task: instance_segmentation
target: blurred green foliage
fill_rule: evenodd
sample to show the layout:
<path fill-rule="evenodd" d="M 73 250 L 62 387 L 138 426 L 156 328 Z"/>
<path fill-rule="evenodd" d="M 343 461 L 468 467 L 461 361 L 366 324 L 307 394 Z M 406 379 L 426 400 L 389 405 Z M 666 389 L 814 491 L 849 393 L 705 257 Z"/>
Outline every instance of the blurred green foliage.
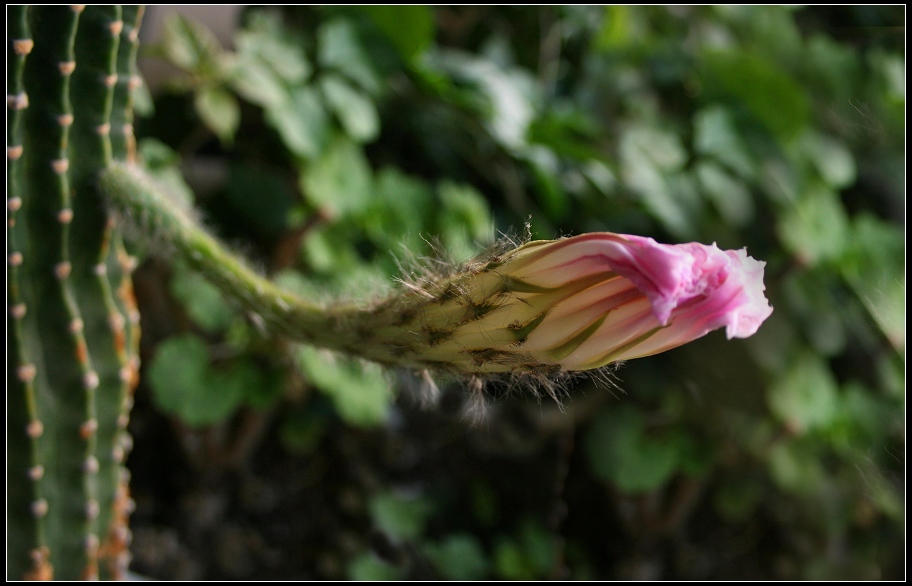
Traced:
<path fill-rule="evenodd" d="M 198 23 L 172 16 L 154 53 L 180 69 L 139 128 L 146 165 L 197 204 L 212 227 L 289 287 L 327 300 L 371 299 L 416 256 L 467 259 L 497 231 L 514 232 L 528 220 L 539 239 L 600 230 L 648 235 L 666 243 L 693 240 L 747 250 L 766 263 L 767 293 L 776 311 L 752 340 L 725 342 L 718 333 L 670 353 L 633 362 L 617 372 L 622 395 L 575 411 L 578 394 L 604 393 L 584 383 L 569 391 L 564 426 L 579 441 L 578 456 L 570 456 L 564 530 L 547 519 L 547 506 L 513 516 L 498 514 L 507 496 L 491 477 L 450 479 L 472 487 L 466 500 L 444 498 L 445 486 L 413 477 L 422 488 L 407 500 L 387 486 L 371 485 L 367 515 L 374 530 L 408 549 L 409 556 L 379 556 L 367 546 L 347 554 L 344 577 L 366 580 L 432 576 L 454 580 L 492 578 L 875 579 L 902 576 L 905 377 L 905 64 L 903 7 L 378 7 L 247 9 L 230 51 Z M 432 416 L 408 408 L 402 376 L 268 338 L 253 320 L 226 305 L 217 291 L 176 263 L 170 274 L 170 293 L 186 317 L 173 336 L 158 344 L 145 374 L 159 408 L 194 426 L 213 424 L 240 409 L 281 409 L 281 434 L 286 449 L 305 458 L 342 429 L 379 427 L 392 437 L 408 421 Z M 507 449 L 518 462 L 557 440 L 541 429 Z M 514 423 L 493 411 L 484 426 L 507 432 Z M 463 387 L 443 389 L 462 397 Z"/>

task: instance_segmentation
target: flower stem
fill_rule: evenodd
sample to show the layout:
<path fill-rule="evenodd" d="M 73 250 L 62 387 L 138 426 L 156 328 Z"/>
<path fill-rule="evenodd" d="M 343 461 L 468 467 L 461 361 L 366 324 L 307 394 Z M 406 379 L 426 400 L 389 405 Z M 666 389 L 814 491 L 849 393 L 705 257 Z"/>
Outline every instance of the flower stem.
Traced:
<path fill-rule="evenodd" d="M 171 247 L 195 269 L 201 272 L 224 292 L 271 327 L 284 334 L 314 342 L 315 335 L 325 320 L 322 309 L 317 305 L 279 288 L 261 276 L 228 251 L 192 218 L 190 213 L 173 200 L 140 169 L 132 165 L 114 164 L 102 173 L 100 186 L 116 209 L 127 218 Z"/>
<path fill-rule="evenodd" d="M 352 306 L 324 307 L 279 287 L 253 270 L 211 235 L 185 210 L 140 169 L 134 166 L 116 163 L 108 167 L 100 176 L 100 187 L 117 210 L 146 234 L 150 234 L 170 248 L 238 305 L 248 312 L 251 319 L 273 334 L 283 335 L 292 339 L 357 356 L 387 365 L 425 367 L 420 361 L 409 360 L 396 341 L 389 339 L 389 326 L 398 319 L 387 312 Z"/>

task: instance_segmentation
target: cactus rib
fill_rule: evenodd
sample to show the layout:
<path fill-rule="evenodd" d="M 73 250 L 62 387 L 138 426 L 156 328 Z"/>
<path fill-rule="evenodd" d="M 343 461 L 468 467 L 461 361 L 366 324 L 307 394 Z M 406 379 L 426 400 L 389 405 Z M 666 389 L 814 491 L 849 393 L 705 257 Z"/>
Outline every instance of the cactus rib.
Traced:
<path fill-rule="evenodd" d="M 121 29 L 116 68 L 117 78 L 111 115 L 111 132 L 110 137 L 114 159 L 132 162 L 135 158 L 135 141 L 133 129 L 133 92 L 141 82 L 136 67 L 136 59 L 139 45 L 138 34 L 145 7 L 138 5 L 123 5 L 121 18 L 123 25 Z"/>
<path fill-rule="evenodd" d="M 89 393 L 90 404 L 94 407 L 94 431 L 87 439 L 93 454 L 91 462 L 98 472 L 87 471 L 87 479 L 94 482 L 94 499 L 100 503 L 113 503 L 118 494 L 124 456 L 125 428 L 124 410 L 130 379 L 126 326 L 127 319 L 116 303 L 108 272 L 108 257 L 113 255 L 110 244 L 114 227 L 101 200 L 96 183 L 97 172 L 111 162 L 110 119 L 115 86 L 118 49 L 123 25 L 120 6 L 88 6 L 82 15 L 75 45 L 76 58 L 79 65 L 72 78 L 72 97 L 74 110 L 78 113 L 72 128 L 70 144 L 74 218 L 71 224 L 69 244 L 72 252 L 73 284 L 82 318 L 89 351 L 98 379 L 98 387 Z M 88 538 L 98 542 L 96 557 L 117 557 L 124 547 L 110 547 L 111 537 L 122 532 L 120 519 L 115 519 L 112 506 L 100 507 Z M 111 559 L 97 569 L 105 577 L 119 574 L 117 560 Z"/>
<path fill-rule="evenodd" d="M 20 212 L 24 196 L 22 191 L 23 113 L 29 104 L 23 78 L 25 62 L 33 46 L 28 19 L 28 6 L 10 6 L 8 14 L 8 124 L 7 128 L 8 294 L 10 320 L 7 332 L 7 344 L 9 357 L 7 402 L 8 488 L 7 511 L 8 531 L 17 537 L 8 544 L 8 576 L 47 579 L 52 575 L 47 559 L 47 547 L 43 524 L 36 522 L 34 511 L 40 512 L 47 501 L 43 497 L 42 478 L 45 470 L 40 462 L 37 440 L 43 428 L 37 406 L 35 383 L 36 369 L 22 322 L 29 310 L 26 299 L 22 262 L 29 253 L 23 246 L 27 223 Z"/>
<path fill-rule="evenodd" d="M 111 467 L 110 473 L 117 473 L 116 484 L 109 485 L 115 490 L 113 506 L 106 510 L 107 520 L 101 527 L 107 531 L 99 552 L 101 578 L 122 579 L 129 561 L 128 547 L 131 535 L 128 528 L 128 517 L 132 507 L 132 501 L 129 496 L 128 473 L 123 463 L 131 441 L 126 430 L 133 399 L 132 393 L 139 381 L 139 347 L 140 331 L 139 314 L 133 293 L 131 275 L 136 262 L 125 250 L 120 226 L 115 224 L 110 233 L 110 246 L 106 260 L 108 280 L 114 290 L 114 303 L 123 320 L 123 337 L 126 362 L 119 373 L 122 384 L 119 409 L 116 418 L 107 421 L 116 435 L 107 445 L 113 461 L 121 464 Z M 136 64 L 139 43 L 138 34 L 144 10 L 142 5 L 123 5 L 121 9 L 121 26 L 116 65 L 117 82 L 114 87 L 110 119 L 111 129 L 109 135 L 112 159 L 122 161 L 133 161 L 135 157 L 135 141 L 133 133 L 133 93 L 140 81 Z"/>

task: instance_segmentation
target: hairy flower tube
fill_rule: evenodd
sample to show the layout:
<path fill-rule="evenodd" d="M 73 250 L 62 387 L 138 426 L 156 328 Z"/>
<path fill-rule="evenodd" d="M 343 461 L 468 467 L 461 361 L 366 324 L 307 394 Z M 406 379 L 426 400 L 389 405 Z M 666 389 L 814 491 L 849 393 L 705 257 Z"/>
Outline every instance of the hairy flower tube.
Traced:
<path fill-rule="evenodd" d="M 583 371 L 628 359 L 652 355 L 684 344 L 724 326 L 729 339 L 750 337 L 773 310 L 764 296 L 763 263 L 748 256 L 744 250 L 728 251 L 697 243 L 662 245 L 650 238 L 609 233 L 593 233 L 560 240 L 529 242 L 467 274 L 422 290 L 427 299 L 413 308 L 404 329 L 424 342 L 420 361 L 455 366 L 457 371 L 487 373 L 538 370 Z"/>
<path fill-rule="evenodd" d="M 102 175 L 102 187 L 120 213 L 157 236 L 273 333 L 391 366 L 473 375 L 529 372 L 543 374 L 592 370 L 618 361 L 652 355 L 689 342 L 723 326 L 729 338 L 751 336 L 773 311 L 764 295 L 763 262 L 752 259 L 744 250 L 728 251 L 697 243 L 665 245 L 644 237 L 596 232 L 554 241 L 533 241 L 440 275 L 434 268 L 374 305 L 319 305 L 278 287 L 246 266 L 177 206 L 145 175 L 131 166 L 113 165 Z"/>

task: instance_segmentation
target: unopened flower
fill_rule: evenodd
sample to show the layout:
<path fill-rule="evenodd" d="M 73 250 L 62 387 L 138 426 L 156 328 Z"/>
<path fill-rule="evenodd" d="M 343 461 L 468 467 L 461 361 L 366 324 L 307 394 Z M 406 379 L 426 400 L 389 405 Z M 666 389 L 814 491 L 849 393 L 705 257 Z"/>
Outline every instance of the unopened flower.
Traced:
<path fill-rule="evenodd" d="M 156 233 L 242 307 L 255 322 L 296 340 L 391 366 L 474 375 L 494 373 L 582 371 L 675 348 L 724 326 L 729 338 L 751 336 L 773 311 L 763 294 L 763 263 L 748 257 L 744 250 L 728 251 L 696 243 L 663 246 L 650 238 L 597 232 L 555 241 L 534 241 L 447 274 L 431 274 L 412 281 L 384 301 L 368 307 L 354 304 L 324 307 L 266 281 L 228 252 L 136 167 L 114 164 L 102 174 L 101 186 L 111 202 L 126 217 L 135 218 L 146 233 Z"/>
<path fill-rule="evenodd" d="M 763 263 L 748 256 L 744 250 L 728 251 L 697 243 L 662 245 L 649 238 L 609 233 L 593 233 L 555 241 L 532 241 L 464 275 L 434 283 L 420 292 L 424 299 L 416 303 L 405 303 L 409 308 L 397 327 L 419 345 L 403 344 L 403 354 L 412 354 L 417 363 L 471 373 L 491 373 L 549 369 L 567 371 L 595 369 L 617 361 L 652 355 L 689 342 L 723 326 L 729 339 L 750 337 L 773 310 L 764 296 Z"/>

